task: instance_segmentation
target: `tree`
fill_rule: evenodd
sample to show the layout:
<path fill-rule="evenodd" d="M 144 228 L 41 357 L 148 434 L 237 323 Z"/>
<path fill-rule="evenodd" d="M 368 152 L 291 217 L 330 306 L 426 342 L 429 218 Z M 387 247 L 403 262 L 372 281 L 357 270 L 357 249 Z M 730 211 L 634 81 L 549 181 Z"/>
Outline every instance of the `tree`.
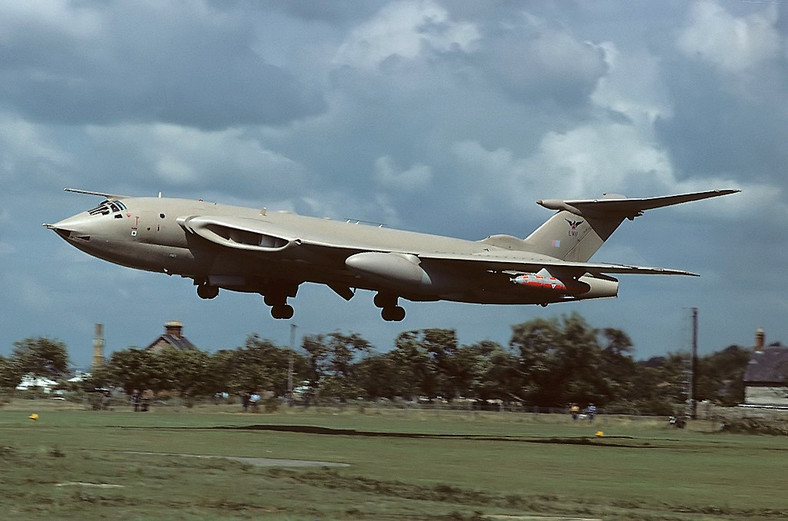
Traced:
<path fill-rule="evenodd" d="M 489 341 L 483 341 L 472 345 L 460 347 L 455 358 L 455 366 L 457 370 L 456 382 L 459 390 L 463 396 L 483 401 L 499 399 L 505 402 L 522 401 L 521 395 L 523 384 L 522 376 L 518 368 L 518 358 L 495 342 Z"/>
<path fill-rule="evenodd" d="M 560 403 L 579 403 L 583 404 L 594 403 L 598 404 L 611 401 L 612 397 L 602 374 L 602 350 L 597 340 L 597 331 L 589 326 L 587 322 L 578 313 L 573 313 L 568 316 L 562 317 L 562 337 L 557 352 L 559 373 L 557 374 L 559 387 L 563 389 L 563 398 Z"/>
<path fill-rule="evenodd" d="M 400 381 L 398 377 L 398 369 L 393 358 L 390 353 L 383 353 L 365 357 L 356 364 L 355 369 L 359 388 L 363 391 L 365 398 L 373 400 L 380 398 L 387 398 L 391 399 L 402 394 L 401 389 Z"/>
<path fill-rule="evenodd" d="M 316 335 L 304 337 L 303 348 L 307 353 L 307 370 L 310 387 L 321 396 L 331 396 L 336 397 L 343 401 L 349 397 L 361 394 L 362 390 L 358 382 L 354 363 L 355 357 L 361 353 L 369 353 L 371 349 L 370 343 L 355 333 L 347 335 L 338 332 L 334 332 L 327 335 Z"/>
<path fill-rule="evenodd" d="M 750 352 L 746 349 L 733 345 L 724 350 L 700 358 L 697 370 L 697 400 L 711 400 L 724 405 L 735 405 L 744 401 L 744 388 L 743 377 L 750 359 Z"/>
<path fill-rule="evenodd" d="M 93 375 L 93 383 L 99 387 L 106 386 L 122 386 L 129 395 L 134 389 L 141 390 L 149 389 L 156 393 L 169 387 L 169 383 L 166 369 L 153 351 L 135 348 L 127 349 L 113 352 L 108 361 L 99 368 Z"/>
<path fill-rule="evenodd" d="M 628 352 L 631 348 L 631 342 L 624 332 L 613 329 L 595 330 L 577 312 L 557 319 L 538 319 L 513 326 L 513 333 L 510 345 L 519 355 L 520 369 L 523 379 L 523 396 L 526 402 L 539 406 L 560 407 L 572 402 L 584 404 L 604 404 L 623 399 L 633 387 L 632 381 L 635 365 Z M 603 339 L 604 347 L 599 342 Z"/>
<path fill-rule="evenodd" d="M 609 401 L 627 401 L 632 399 L 635 390 L 638 372 L 638 366 L 631 354 L 633 345 L 629 336 L 621 330 L 606 327 L 598 332 L 602 338 L 602 356 L 600 368 L 600 376 L 604 379 Z"/>
<path fill-rule="evenodd" d="M 670 353 L 666 356 L 653 357 L 646 361 L 637 362 L 636 380 L 638 384 L 631 390 L 631 400 L 636 410 L 645 410 L 655 414 L 662 414 L 667 415 L 676 413 L 676 404 L 684 404 L 687 398 L 687 371 L 689 367 L 687 356 L 675 353 Z"/>
<path fill-rule="evenodd" d="M 557 387 L 558 383 L 555 377 L 558 368 L 557 351 L 559 345 L 562 341 L 560 325 L 556 319 L 537 318 L 531 321 L 512 326 L 513 333 L 510 342 L 510 346 L 519 356 L 519 370 L 523 378 L 523 388 L 521 393 L 526 403 L 543 406 L 552 406 L 565 405 L 562 390 Z"/>
<path fill-rule="evenodd" d="M 456 365 L 456 356 L 458 347 L 455 330 L 433 328 L 403 332 L 397 337 L 392 355 L 397 367 L 401 368 L 399 378 L 403 385 L 403 396 L 410 397 L 417 395 L 424 396 L 431 400 L 439 396 L 450 400 L 458 395 L 458 387 L 459 369 Z"/>
<path fill-rule="evenodd" d="M 157 365 L 162 371 L 161 379 L 163 387 L 169 390 L 177 391 L 182 397 L 189 399 L 199 395 L 213 394 L 209 370 L 210 356 L 205 352 L 197 349 L 191 350 L 180 350 L 173 347 L 167 347 L 155 353 Z"/>
<path fill-rule="evenodd" d="M 68 374 L 69 359 L 66 346 L 61 342 L 44 337 L 36 337 L 14 342 L 14 348 L 11 356 L 12 364 L 21 375 L 27 374 L 54 379 L 58 379 Z"/>
<path fill-rule="evenodd" d="M 19 384 L 24 373 L 19 369 L 18 365 L 14 359 L 11 359 L 0 356 L 0 389 L 4 388 L 13 389 Z"/>
<path fill-rule="evenodd" d="M 271 390 L 277 395 L 283 395 L 287 392 L 289 363 L 292 356 L 296 373 L 303 373 L 304 364 L 303 357 L 286 349 L 280 348 L 269 341 L 261 339 L 256 335 L 249 335 L 244 346 L 233 351 L 228 351 L 217 353 L 216 365 L 224 365 L 223 370 L 220 366 L 216 369 L 226 372 L 228 376 L 225 381 L 228 391 L 236 393 L 254 391 Z"/>

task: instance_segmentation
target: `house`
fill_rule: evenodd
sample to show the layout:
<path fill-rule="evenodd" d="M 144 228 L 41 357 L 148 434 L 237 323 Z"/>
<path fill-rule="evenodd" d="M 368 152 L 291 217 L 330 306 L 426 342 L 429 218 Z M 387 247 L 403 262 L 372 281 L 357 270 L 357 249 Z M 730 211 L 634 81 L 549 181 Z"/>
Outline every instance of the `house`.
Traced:
<path fill-rule="evenodd" d="M 48 394 L 57 384 L 57 382 L 45 377 L 40 377 L 33 374 L 27 374 L 22 377 L 20 383 L 16 386 L 16 390 L 25 391 L 39 389 Z"/>
<path fill-rule="evenodd" d="M 169 321 L 164 324 L 165 332 L 144 349 L 157 352 L 167 347 L 171 347 L 180 350 L 197 350 L 196 346 L 190 342 L 187 338 L 183 336 L 183 324 L 179 321 Z"/>
<path fill-rule="evenodd" d="M 759 329 L 756 333 L 756 343 L 750 356 L 749 362 L 744 375 L 745 399 L 744 405 L 757 406 L 773 406 L 788 407 L 788 347 L 777 343 L 765 347 L 765 336 L 763 330 Z"/>

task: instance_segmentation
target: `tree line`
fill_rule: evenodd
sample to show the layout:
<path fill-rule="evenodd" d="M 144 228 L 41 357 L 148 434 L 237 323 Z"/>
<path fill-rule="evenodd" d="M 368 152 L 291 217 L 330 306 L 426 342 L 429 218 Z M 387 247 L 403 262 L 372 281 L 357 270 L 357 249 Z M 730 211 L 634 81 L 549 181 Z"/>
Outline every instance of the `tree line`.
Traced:
<path fill-rule="evenodd" d="M 176 393 L 187 398 L 227 393 L 264 392 L 285 398 L 292 384 L 300 399 L 308 402 L 388 399 L 393 400 L 471 400 L 479 404 L 502 403 L 548 408 L 565 407 L 568 403 L 590 404 L 623 412 L 636 410 L 667 414 L 687 398 L 688 356 L 675 353 L 638 362 L 632 357 L 633 345 L 627 333 L 613 328 L 593 329 L 577 312 L 557 318 L 539 318 L 512 326 L 512 336 L 507 347 L 488 340 L 461 346 L 454 330 L 436 328 L 401 332 L 388 353 L 376 352 L 368 341 L 356 333 L 333 333 L 305 336 L 299 351 L 279 346 L 252 334 L 242 347 L 215 351 L 164 349 L 157 351 L 133 348 L 116 351 L 92 375 L 88 386 L 122 388 L 130 394 L 134 389 Z M 68 354 L 63 344 L 46 338 L 33 338 L 15 343 L 14 351 L 8 358 L 0 357 L 0 387 L 13 388 L 26 373 L 58 379 L 68 375 Z M 696 399 L 728 405 L 743 402 L 742 378 L 749 356 L 746 350 L 734 346 L 699 359 Z"/>

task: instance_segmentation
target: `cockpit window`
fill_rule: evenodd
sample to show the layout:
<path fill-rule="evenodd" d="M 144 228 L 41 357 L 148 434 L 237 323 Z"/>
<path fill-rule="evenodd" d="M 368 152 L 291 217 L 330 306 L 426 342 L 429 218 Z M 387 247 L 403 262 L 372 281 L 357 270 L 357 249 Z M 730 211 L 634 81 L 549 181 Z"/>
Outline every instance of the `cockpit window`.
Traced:
<path fill-rule="evenodd" d="M 91 215 L 108 215 L 112 213 L 118 213 L 126 209 L 125 204 L 120 201 L 113 201 L 105 200 L 96 207 L 87 211 Z"/>

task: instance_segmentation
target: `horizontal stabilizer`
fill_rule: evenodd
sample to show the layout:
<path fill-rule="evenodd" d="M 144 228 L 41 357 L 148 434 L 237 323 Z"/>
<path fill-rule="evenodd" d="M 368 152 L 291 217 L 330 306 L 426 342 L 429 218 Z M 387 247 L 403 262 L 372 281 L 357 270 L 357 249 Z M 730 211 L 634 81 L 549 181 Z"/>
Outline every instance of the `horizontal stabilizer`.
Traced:
<path fill-rule="evenodd" d="M 602 215 L 619 216 L 623 218 L 633 218 L 641 215 L 645 210 L 657 208 L 726 195 L 739 192 L 741 190 L 729 189 L 723 189 L 666 196 L 643 198 L 629 198 L 618 196 L 599 199 L 561 200 L 556 199 L 540 200 L 536 203 L 546 208 L 556 210 L 565 210 L 577 215 L 585 216 Z"/>

